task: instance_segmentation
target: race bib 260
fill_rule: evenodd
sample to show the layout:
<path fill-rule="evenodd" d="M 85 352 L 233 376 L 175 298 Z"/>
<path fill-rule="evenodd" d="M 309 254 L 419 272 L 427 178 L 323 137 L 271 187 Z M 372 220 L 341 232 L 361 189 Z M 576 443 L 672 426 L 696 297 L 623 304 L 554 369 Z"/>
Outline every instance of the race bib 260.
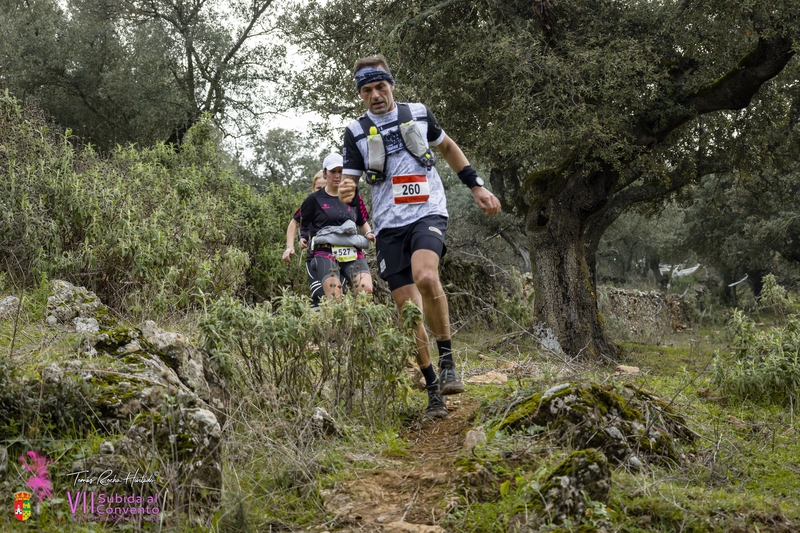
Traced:
<path fill-rule="evenodd" d="M 426 174 L 415 174 L 413 175 L 405 175 L 393 176 L 392 181 L 392 185 L 394 200 L 394 204 L 415 204 L 424 203 L 428 201 L 430 189 Z"/>

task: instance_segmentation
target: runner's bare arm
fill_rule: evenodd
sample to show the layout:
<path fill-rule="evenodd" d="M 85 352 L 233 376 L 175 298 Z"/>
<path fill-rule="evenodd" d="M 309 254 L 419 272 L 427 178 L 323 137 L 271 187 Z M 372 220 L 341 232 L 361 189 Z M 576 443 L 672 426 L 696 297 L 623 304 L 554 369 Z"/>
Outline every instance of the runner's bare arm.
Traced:
<path fill-rule="evenodd" d="M 286 239 L 286 249 L 281 257 L 284 262 L 291 262 L 291 257 L 295 252 L 294 246 L 293 246 L 296 236 L 299 225 L 296 220 L 291 219 L 287 228 Z"/>
<path fill-rule="evenodd" d="M 437 147 L 442 156 L 454 172 L 458 173 L 470 164 L 460 147 L 449 136 L 445 135 L 443 140 Z M 495 215 L 499 213 L 501 209 L 501 205 L 498 199 L 489 191 L 481 186 L 476 186 L 471 189 L 476 204 L 488 215 Z"/>
<path fill-rule="evenodd" d="M 457 173 L 466 167 L 470 163 L 460 148 L 449 136 L 445 135 L 444 138 L 440 144 L 436 146 L 437 149 L 453 171 Z"/>
<path fill-rule="evenodd" d="M 365 237 L 369 240 L 374 244 L 376 242 L 376 238 L 370 227 L 369 223 L 365 222 L 359 229 Z"/>

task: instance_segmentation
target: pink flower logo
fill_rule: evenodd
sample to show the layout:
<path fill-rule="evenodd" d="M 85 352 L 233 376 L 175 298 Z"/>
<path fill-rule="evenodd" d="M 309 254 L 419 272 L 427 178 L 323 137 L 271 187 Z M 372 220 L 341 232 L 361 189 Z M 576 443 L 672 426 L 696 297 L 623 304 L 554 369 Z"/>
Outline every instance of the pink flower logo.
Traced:
<path fill-rule="evenodd" d="M 27 480 L 27 484 L 37 495 L 40 502 L 53 496 L 52 483 L 48 476 L 47 467 L 51 461 L 45 457 L 36 453 L 35 451 L 28 451 L 27 455 L 31 462 L 27 461 L 25 456 L 20 456 L 19 459 L 26 470 L 35 474 Z"/>

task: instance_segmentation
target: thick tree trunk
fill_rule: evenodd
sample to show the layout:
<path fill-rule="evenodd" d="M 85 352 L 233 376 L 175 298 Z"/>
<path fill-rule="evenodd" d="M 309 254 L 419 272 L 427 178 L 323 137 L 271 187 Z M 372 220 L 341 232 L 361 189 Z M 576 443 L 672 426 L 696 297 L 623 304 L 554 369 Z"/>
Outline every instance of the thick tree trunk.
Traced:
<path fill-rule="evenodd" d="M 763 279 L 769 272 L 765 270 L 757 269 L 748 269 L 747 272 L 748 276 L 748 280 L 752 289 L 753 293 L 756 298 L 760 297 L 763 289 L 764 283 Z"/>
<path fill-rule="evenodd" d="M 592 284 L 593 290 L 597 288 L 599 283 L 597 271 L 597 246 L 592 243 L 586 243 L 584 246 L 585 248 L 587 267 L 589 274 L 589 278 Z"/>
<path fill-rule="evenodd" d="M 532 272 L 532 266 L 530 260 L 530 252 L 525 247 L 520 245 L 507 229 L 500 230 L 500 235 L 512 248 L 515 252 L 524 262 L 524 272 Z"/>
<path fill-rule="evenodd" d="M 659 289 L 666 289 L 670 282 L 670 276 L 661 273 L 660 266 L 660 257 L 656 250 L 651 250 L 647 257 L 648 266 L 652 272 L 654 277 L 654 282 Z"/>
<path fill-rule="evenodd" d="M 551 204 L 546 225 L 529 232 L 535 289 L 535 309 L 539 319 L 547 325 L 558 339 L 562 350 L 568 355 L 574 357 L 615 357 L 617 353 L 616 347 L 607 339 L 598 309 L 593 274 L 588 266 L 581 221 L 574 213 L 557 205 Z"/>
<path fill-rule="evenodd" d="M 723 271 L 723 301 L 731 307 L 737 307 L 738 305 L 737 290 L 738 284 L 734 284 L 738 281 L 735 273 L 728 271 Z"/>

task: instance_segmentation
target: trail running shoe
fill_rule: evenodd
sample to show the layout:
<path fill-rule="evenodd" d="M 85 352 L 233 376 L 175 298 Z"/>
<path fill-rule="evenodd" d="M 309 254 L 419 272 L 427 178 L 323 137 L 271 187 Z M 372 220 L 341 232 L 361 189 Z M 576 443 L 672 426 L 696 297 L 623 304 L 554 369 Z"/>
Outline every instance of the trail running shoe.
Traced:
<path fill-rule="evenodd" d="M 428 389 L 429 402 L 425 413 L 427 417 L 436 419 L 437 418 L 443 418 L 448 416 L 448 412 L 446 406 L 446 400 L 436 389 Z"/>
<path fill-rule="evenodd" d="M 445 395 L 459 394 L 465 391 L 465 385 L 460 379 L 456 370 L 454 363 L 445 361 L 441 363 L 440 367 L 439 382 L 439 393 L 444 396 Z"/>

